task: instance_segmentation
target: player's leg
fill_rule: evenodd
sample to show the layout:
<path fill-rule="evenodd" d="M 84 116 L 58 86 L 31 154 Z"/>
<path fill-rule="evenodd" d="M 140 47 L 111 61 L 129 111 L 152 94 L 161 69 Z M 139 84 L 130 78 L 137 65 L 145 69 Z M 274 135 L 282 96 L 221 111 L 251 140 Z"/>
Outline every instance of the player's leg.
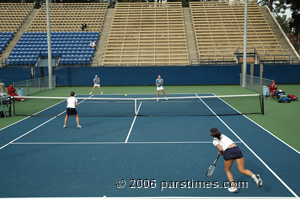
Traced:
<path fill-rule="evenodd" d="M 231 172 L 231 168 L 234 160 L 232 159 L 228 159 L 230 160 L 224 160 L 225 171 L 228 179 L 230 183 L 231 182 L 234 182 L 234 178 Z M 235 183 L 233 183 L 234 185 L 235 187 Z"/>
<path fill-rule="evenodd" d="M 250 170 L 246 169 L 245 170 L 244 163 L 244 158 L 242 157 L 243 158 L 236 159 L 236 163 L 239 171 L 240 171 L 240 173 L 245 175 L 252 176 L 253 174 Z"/>
<path fill-rule="evenodd" d="M 164 96 L 167 97 L 167 96 L 164 89 L 160 91 L 163 92 Z"/>
<path fill-rule="evenodd" d="M 242 157 L 243 158 L 236 159 L 236 162 L 238 169 L 240 172 L 241 173 L 245 175 L 247 175 L 253 178 L 253 179 L 258 186 L 261 187 L 262 185 L 263 184 L 259 174 L 256 174 L 256 175 L 251 172 L 250 170 L 246 169 L 245 170 L 244 163 L 244 158 Z"/>
<path fill-rule="evenodd" d="M 100 84 L 98 87 L 101 93 L 102 95 L 103 93 L 101 89 Z"/>
<path fill-rule="evenodd" d="M 77 127 L 80 128 L 81 128 L 80 124 L 79 123 L 79 117 L 78 113 L 74 116 L 76 117 Z"/>
<path fill-rule="evenodd" d="M 228 189 L 229 192 L 238 192 L 238 190 L 236 186 L 236 183 L 234 182 L 234 178 L 231 172 L 231 168 L 234 160 L 232 159 L 228 159 L 230 160 L 224 160 L 225 171 L 228 179 L 230 183 L 231 187 L 229 188 Z"/>
<path fill-rule="evenodd" d="M 66 126 L 68 119 L 69 115 L 67 114 L 66 114 L 64 122 L 64 126 L 62 127 L 66 128 Z"/>
<path fill-rule="evenodd" d="M 94 85 L 91 92 L 89 93 L 92 94 L 95 88 L 95 85 Z"/>

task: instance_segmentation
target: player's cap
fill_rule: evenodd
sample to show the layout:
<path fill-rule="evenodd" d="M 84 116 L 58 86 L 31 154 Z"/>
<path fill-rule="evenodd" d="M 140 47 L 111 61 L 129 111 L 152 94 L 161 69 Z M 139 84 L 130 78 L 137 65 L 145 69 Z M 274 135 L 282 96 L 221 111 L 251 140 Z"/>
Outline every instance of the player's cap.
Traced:
<path fill-rule="evenodd" d="M 76 95 L 75 94 L 75 92 L 73 91 L 69 94 L 72 96 Z"/>
<path fill-rule="evenodd" d="M 275 83 L 275 81 L 272 82 Z"/>
<path fill-rule="evenodd" d="M 218 132 L 218 129 L 217 128 L 213 128 L 209 131 L 212 133 L 214 133 Z"/>

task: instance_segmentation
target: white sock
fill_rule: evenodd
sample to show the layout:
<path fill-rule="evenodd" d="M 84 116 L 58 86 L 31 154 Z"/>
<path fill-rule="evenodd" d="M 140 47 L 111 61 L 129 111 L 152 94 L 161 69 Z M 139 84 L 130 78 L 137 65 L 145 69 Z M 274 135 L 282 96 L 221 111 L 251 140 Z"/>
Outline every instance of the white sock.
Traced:
<path fill-rule="evenodd" d="M 255 174 L 254 174 L 251 176 L 256 183 L 258 183 L 258 180 Z"/>

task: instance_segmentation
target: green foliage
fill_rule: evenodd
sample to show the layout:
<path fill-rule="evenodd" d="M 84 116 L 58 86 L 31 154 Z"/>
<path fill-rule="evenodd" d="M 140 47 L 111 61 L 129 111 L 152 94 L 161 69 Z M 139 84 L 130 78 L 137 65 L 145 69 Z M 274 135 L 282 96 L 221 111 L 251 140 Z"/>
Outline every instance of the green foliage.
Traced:
<path fill-rule="evenodd" d="M 274 12 L 284 16 L 277 16 L 277 19 L 282 26 L 283 23 L 283 26 L 289 29 L 291 33 L 292 32 L 298 34 L 300 30 L 300 0 L 257 0 L 257 3 L 262 6 L 267 5 L 273 13 Z M 291 19 L 287 18 L 287 17 L 283 15 L 288 8 L 290 8 L 290 9 L 292 13 Z"/>
<path fill-rule="evenodd" d="M 286 0 L 286 3 L 289 5 L 292 12 L 292 20 L 290 21 L 290 25 L 293 29 L 293 33 L 294 32 L 297 34 L 299 34 L 300 28 L 300 1 L 298 0 Z"/>

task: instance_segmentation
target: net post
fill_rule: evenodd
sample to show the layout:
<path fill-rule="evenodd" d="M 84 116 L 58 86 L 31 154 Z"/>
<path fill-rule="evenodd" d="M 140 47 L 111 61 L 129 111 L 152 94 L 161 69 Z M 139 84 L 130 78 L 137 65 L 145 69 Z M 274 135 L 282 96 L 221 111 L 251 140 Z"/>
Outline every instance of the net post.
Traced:
<path fill-rule="evenodd" d="M 10 98 L 12 99 L 13 109 L 13 115 L 15 116 L 16 115 L 15 112 L 15 98 L 14 97 Z"/>
<path fill-rule="evenodd" d="M 262 115 L 264 115 L 264 99 L 263 94 L 261 95 L 259 95 L 260 100 L 260 104 L 261 110 Z"/>
<path fill-rule="evenodd" d="M 261 95 L 262 101 L 262 113 L 264 116 L 264 99 L 263 95 Z"/>
<path fill-rule="evenodd" d="M 135 115 L 137 115 L 137 99 L 135 99 Z"/>
<path fill-rule="evenodd" d="M 39 85 L 39 92 L 41 92 L 41 78 L 38 79 Z"/>
<path fill-rule="evenodd" d="M 27 95 L 29 95 L 29 80 L 27 80 Z M 25 95 L 25 94 L 24 93 L 24 95 Z"/>

